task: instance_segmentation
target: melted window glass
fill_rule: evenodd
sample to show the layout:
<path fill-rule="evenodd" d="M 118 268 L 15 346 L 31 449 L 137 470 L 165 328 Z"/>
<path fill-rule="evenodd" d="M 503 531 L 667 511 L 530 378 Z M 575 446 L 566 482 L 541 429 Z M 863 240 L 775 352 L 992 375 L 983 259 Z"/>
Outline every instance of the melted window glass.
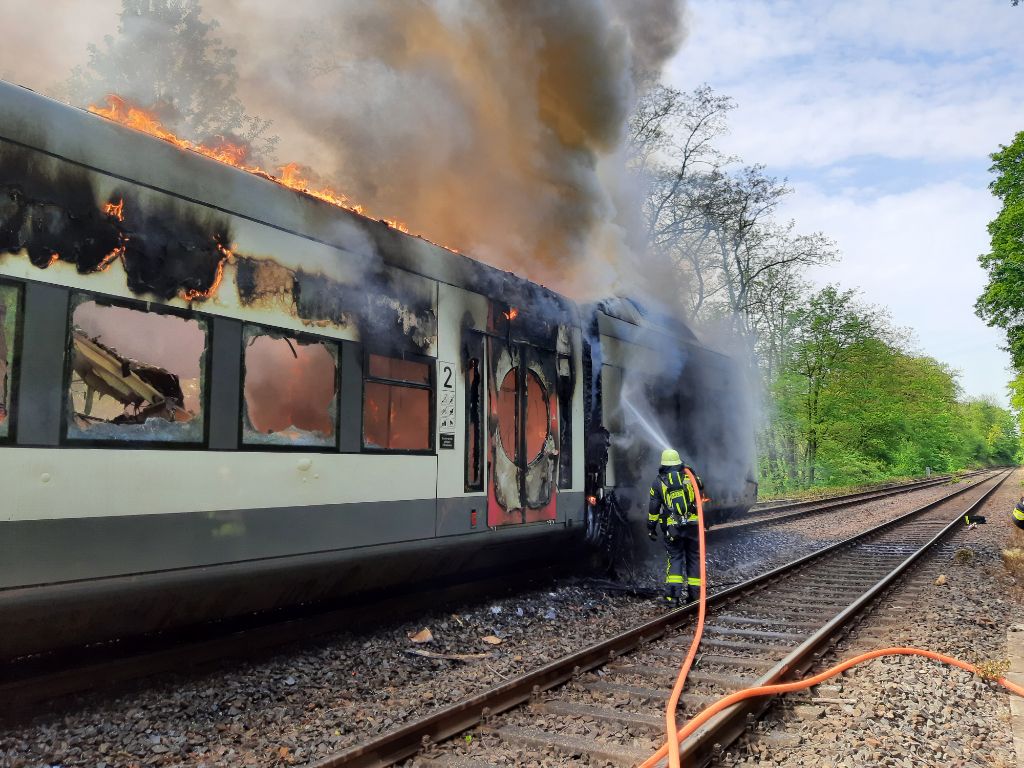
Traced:
<path fill-rule="evenodd" d="M 526 405 L 525 439 L 526 439 L 527 464 L 531 464 L 540 456 L 545 444 L 549 432 L 547 399 L 541 382 L 533 371 L 527 370 Z"/>
<path fill-rule="evenodd" d="M 0 284 L 0 439 L 6 439 L 10 433 L 10 415 L 13 410 L 12 396 L 13 392 L 14 362 L 19 303 L 19 290 L 16 286 Z"/>
<path fill-rule="evenodd" d="M 472 356 L 466 363 L 466 407 L 467 411 L 465 443 L 466 459 L 466 468 L 465 491 L 483 490 L 482 394 L 483 390 L 480 359 Z"/>
<path fill-rule="evenodd" d="M 208 335 L 205 321 L 121 307 L 102 305 L 94 301 L 80 301 L 72 312 L 71 373 L 67 400 L 68 416 L 68 437 L 73 439 L 172 442 L 203 442 L 203 393 L 205 389 L 205 371 L 204 360 Z"/>
<path fill-rule="evenodd" d="M 426 363 L 386 357 L 380 355 L 370 354 L 369 359 L 368 372 L 370 377 L 420 384 L 429 384 L 430 378 L 430 368 Z"/>
<path fill-rule="evenodd" d="M 496 408 L 497 412 L 499 437 L 505 454 L 514 462 L 518 459 L 518 411 L 517 386 L 518 368 L 512 368 L 505 375 L 497 395 Z"/>
<path fill-rule="evenodd" d="M 372 381 L 366 381 L 364 387 L 363 443 L 366 447 L 377 449 L 430 451 L 430 389 L 417 388 Z"/>
<path fill-rule="evenodd" d="M 284 335 L 272 334 L 253 328 L 247 328 L 245 333 L 244 378 L 243 443 L 253 445 L 279 445 L 333 447 L 336 443 L 337 381 L 336 347 L 326 342 L 305 342 Z"/>

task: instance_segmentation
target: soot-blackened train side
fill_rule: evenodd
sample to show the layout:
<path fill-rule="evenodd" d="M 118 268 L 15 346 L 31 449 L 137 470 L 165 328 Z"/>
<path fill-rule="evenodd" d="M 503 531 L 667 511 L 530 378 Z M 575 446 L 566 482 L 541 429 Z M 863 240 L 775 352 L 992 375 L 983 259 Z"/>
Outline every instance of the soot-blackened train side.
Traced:
<path fill-rule="evenodd" d="M 605 487 L 641 486 L 642 449 L 631 445 L 622 411 L 623 388 L 636 378 L 658 391 L 653 406 L 698 421 L 726 458 L 744 451 L 740 464 L 703 467 L 719 518 L 751 504 L 749 425 L 716 421 L 715 413 L 736 412 L 730 361 L 621 301 L 583 308 L 538 285 L 274 183 L 0 81 L 0 616 L 0 659 L 307 602 L 422 589 L 586 557 L 587 496 Z M 605 426 L 611 435 L 610 462 L 588 448 Z M 648 378 L 663 367 L 666 348 L 679 360 L 668 383 Z M 678 432 L 680 448 L 698 458 L 689 433 Z"/>

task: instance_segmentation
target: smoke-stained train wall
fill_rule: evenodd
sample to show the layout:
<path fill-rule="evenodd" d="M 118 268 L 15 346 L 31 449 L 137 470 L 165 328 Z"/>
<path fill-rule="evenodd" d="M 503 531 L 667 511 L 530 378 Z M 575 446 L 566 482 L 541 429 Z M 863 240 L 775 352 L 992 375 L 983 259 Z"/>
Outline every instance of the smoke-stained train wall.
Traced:
<path fill-rule="evenodd" d="M 0 658 L 314 601 L 441 587 L 486 576 L 585 561 L 585 459 L 593 382 L 584 375 L 584 332 L 597 322 L 565 297 L 369 219 L 0 82 L 0 489 L 0 608 L 5 618 Z M 596 346 L 613 367 L 645 346 L 602 330 Z M 634 459 L 613 439 L 614 474 L 623 477 Z M 614 424 L 609 373 L 601 421 Z"/>

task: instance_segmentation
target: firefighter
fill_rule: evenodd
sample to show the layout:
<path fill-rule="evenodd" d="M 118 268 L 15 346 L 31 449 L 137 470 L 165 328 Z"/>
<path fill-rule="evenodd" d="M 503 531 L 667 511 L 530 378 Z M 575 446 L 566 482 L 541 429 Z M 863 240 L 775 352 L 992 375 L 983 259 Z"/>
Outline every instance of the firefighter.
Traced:
<path fill-rule="evenodd" d="M 1012 519 L 1017 528 L 1024 530 L 1024 496 L 1020 500 L 1015 506 L 1011 514 Z"/>
<path fill-rule="evenodd" d="M 695 492 L 685 472 L 685 468 L 678 452 L 672 449 L 666 449 L 662 453 L 658 476 L 651 486 L 647 525 L 649 538 L 656 541 L 659 527 L 663 536 L 667 555 L 665 600 L 672 605 L 679 605 L 684 594 L 683 587 L 685 583 L 687 600 L 693 601 L 699 598 L 701 584 L 697 525 L 698 521 Z M 698 492 L 702 491 L 701 480 L 697 478 Z"/>

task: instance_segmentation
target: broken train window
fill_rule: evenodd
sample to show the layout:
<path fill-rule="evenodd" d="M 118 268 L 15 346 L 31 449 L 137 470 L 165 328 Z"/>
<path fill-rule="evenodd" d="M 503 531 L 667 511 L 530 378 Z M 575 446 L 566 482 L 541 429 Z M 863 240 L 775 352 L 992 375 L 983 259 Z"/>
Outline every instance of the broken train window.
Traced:
<path fill-rule="evenodd" d="M 13 411 L 14 368 L 19 316 L 20 298 L 20 290 L 18 286 L 0 283 L 0 440 L 6 440 L 10 435 L 11 415 Z"/>
<path fill-rule="evenodd" d="M 364 379 L 363 426 L 363 447 L 371 450 L 430 451 L 433 446 L 431 409 L 432 395 L 432 366 L 420 361 L 386 357 L 369 353 Z"/>
<path fill-rule="evenodd" d="M 208 329 L 205 320 L 183 317 L 163 309 L 151 311 L 104 303 L 77 295 L 72 304 L 69 359 L 70 368 L 67 398 L 67 438 L 72 439 L 111 441 L 201 443 L 204 438 L 204 396 Z"/>
<path fill-rule="evenodd" d="M 335 447 L 338 391 L 338 354 L 336 345 L 325 341 L 308 340 L 246 325 L 244 336 L 243 443 L 247 445 L 272 445 L 322 447 Z"/>
<path fill-rule="evenodd" d="M 463 364 L 465 379 L 465 405 L 466 409 L 465 430 L 465 491 L 480 491 L 484 490 L 483 467 L 484 442 L 483 437 L 483 337 L 474 334 L 467 339 L 463 347 Z"/>

